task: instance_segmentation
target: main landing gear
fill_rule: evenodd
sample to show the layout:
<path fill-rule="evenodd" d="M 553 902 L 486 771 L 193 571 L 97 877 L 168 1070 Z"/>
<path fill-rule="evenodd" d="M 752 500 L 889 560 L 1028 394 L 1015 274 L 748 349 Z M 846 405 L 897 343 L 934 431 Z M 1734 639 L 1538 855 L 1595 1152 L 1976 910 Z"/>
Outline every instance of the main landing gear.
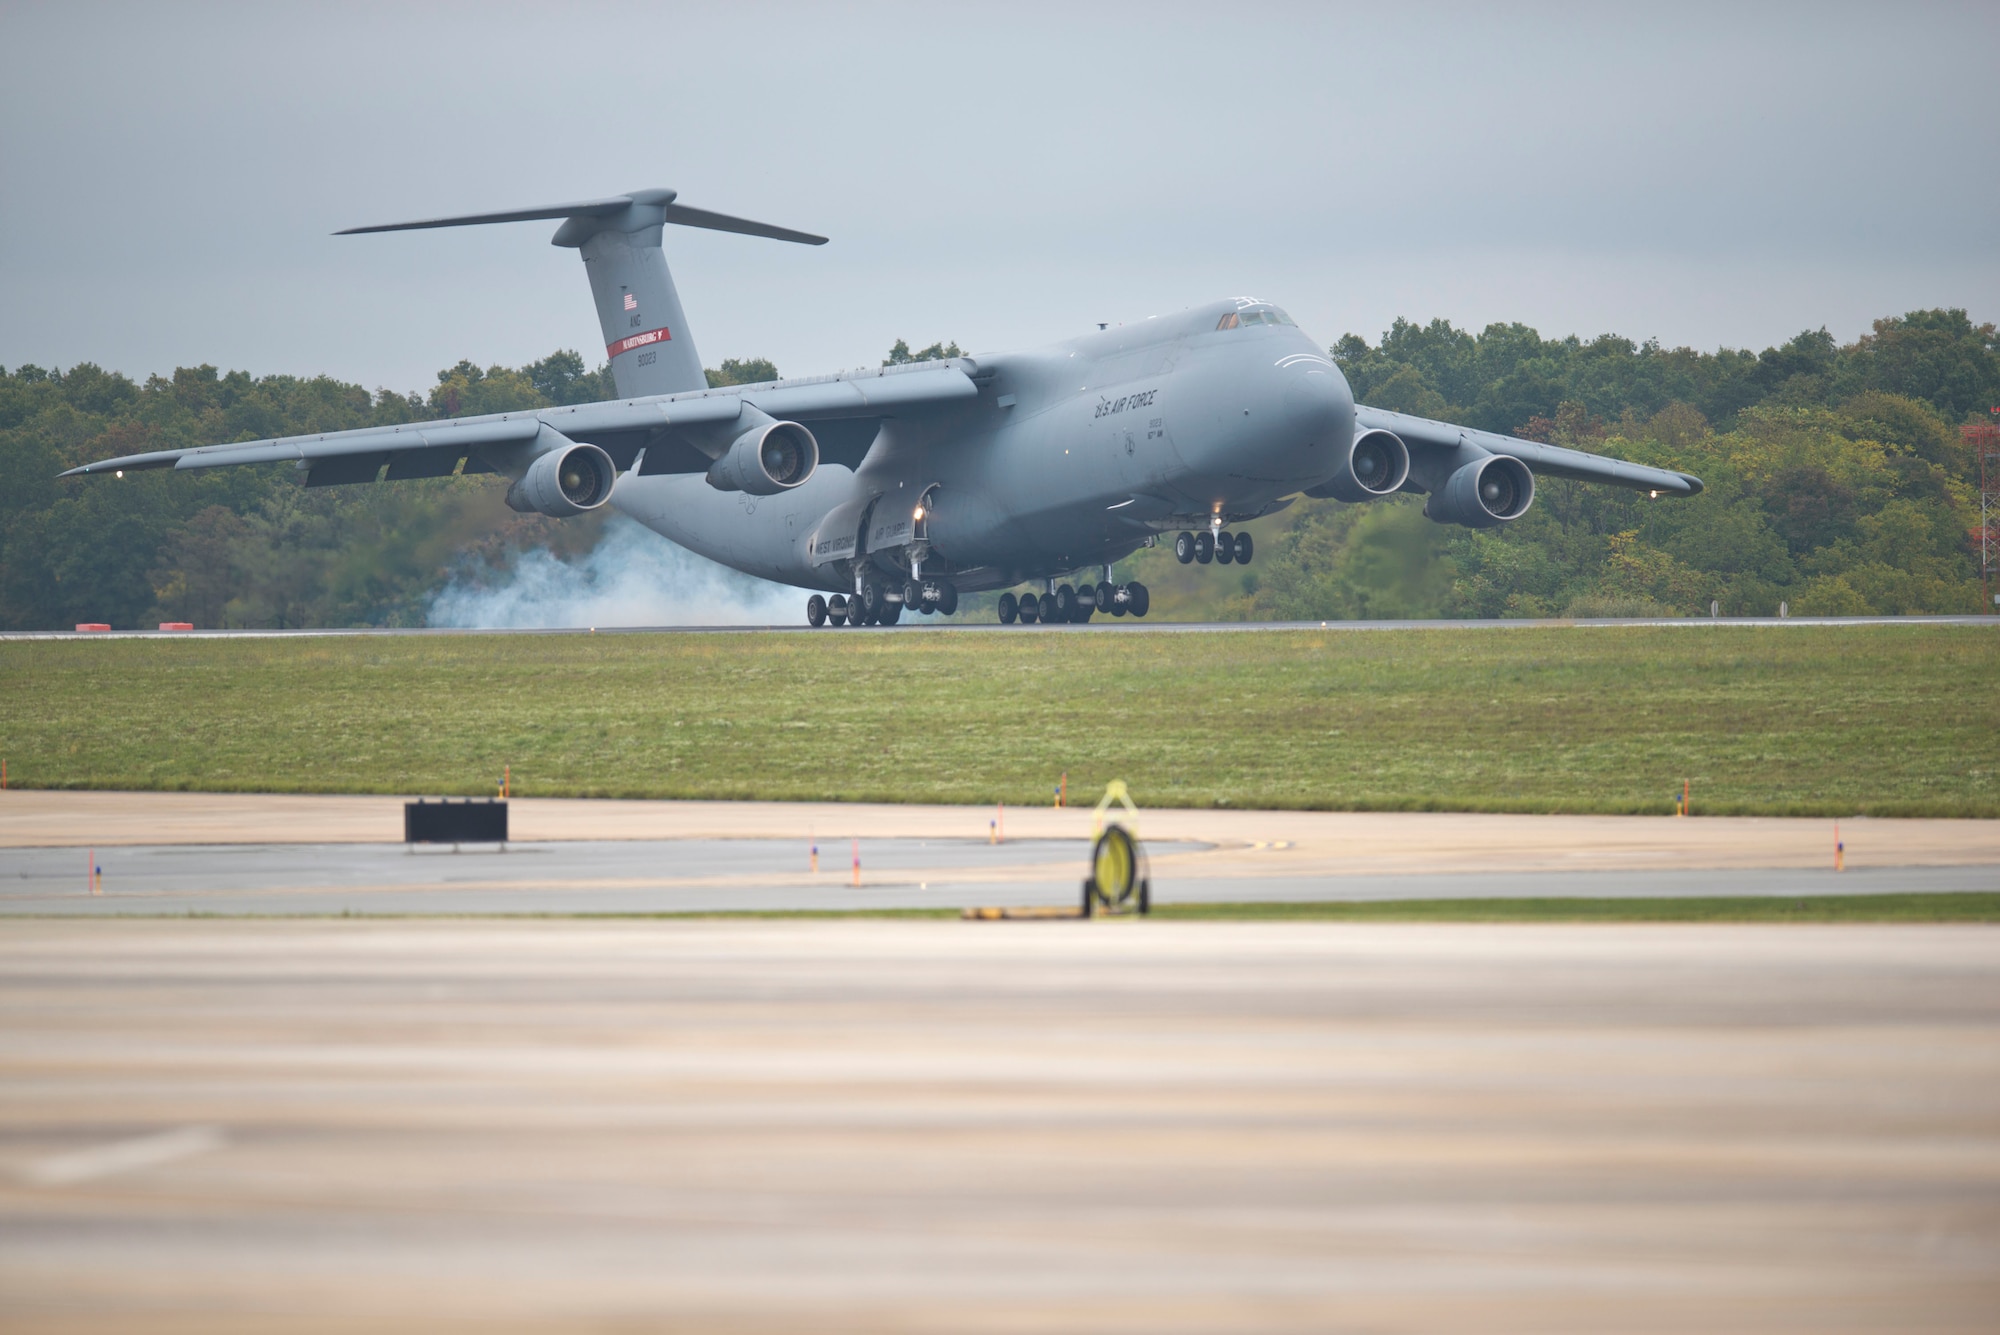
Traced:
<path fill-rule="evenodd" d="M 904 612 L 952 615 L 958 608 L 958 592 L 950 582 L 933 579 L 911 580 L 893 587 L 870 577 L 863 581 L 861 590 L 851 597 L 837 593 L 830 596 L 815 594 L 808 599 L 805 615 L 810 626 L 817 628 L 827 624 L 834 626 L 895 625 Z"/>
<path fill-rule="evenodd" d="M 1041 595 L 1002 593 L 998 605 L 998 618 L 1002 624 L 1080 624 L 1088 622 L 1099 611 L 1115 616 L 1145 617 L 1150 604 L 1147 588 L 1138 582 L 1116 585 L 1108 581 L 1075 586 L 1065 583 Z"/>
<path fill-rule="evenodd" d="M 1176 557 L 1182 565 L 1192 562 L 1249 565 L 1255 552 L 1252 535 L 1246 532 L 1233 534 L 1221 531 L 1195 533 L 1184 531 L 1175 538 L 1174 549 Z"/>

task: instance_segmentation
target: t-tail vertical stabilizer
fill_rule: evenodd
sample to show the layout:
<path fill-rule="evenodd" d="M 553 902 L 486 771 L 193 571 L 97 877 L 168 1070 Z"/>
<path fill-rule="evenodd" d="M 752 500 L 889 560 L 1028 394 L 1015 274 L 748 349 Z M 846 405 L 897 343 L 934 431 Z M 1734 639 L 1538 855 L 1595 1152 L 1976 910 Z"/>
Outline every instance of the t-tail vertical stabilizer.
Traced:
<path fill-rule="evenodd" d="M 340 235 L 562 218 L 551 244 L 578 249 L 586 265 L 619 397 L 631 398 L 704 388 L 707 382 L 662 250 L 663 225 L 670 223 L 814 245 L 825 244 L 825 237 L 678 205 L 675 190 L 650 189 L 606 199 L 544 207 L 344 229 Z"/>

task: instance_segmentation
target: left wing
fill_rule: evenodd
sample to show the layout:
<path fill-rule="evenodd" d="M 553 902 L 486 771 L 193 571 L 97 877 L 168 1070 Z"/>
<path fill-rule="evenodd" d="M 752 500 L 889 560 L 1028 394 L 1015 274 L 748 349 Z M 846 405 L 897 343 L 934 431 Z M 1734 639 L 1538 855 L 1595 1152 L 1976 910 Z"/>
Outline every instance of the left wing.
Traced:
<path fill-rule="evenodd" d="M 707 472 L 714 456 L 696 444 L 738 418 L 747 404 L 776 419 L 827 425 L 827 435 L 843 443 L 821 456 L 833 462 L 859 464 L 879 419 L 947 408 L 974 399 L 980 390 L 967 371 L 977 366 L 962 359 L 593 404 L 151 452 L 92 462 L 63 473 L 61 477 L 167 468 L 186 470 L 290 460 L 305 467 L 308 487 L 372 481 L 385 471 L 387 480 L 444 476 L 456 472 L 462 459 L 466 472 L 501 472 L 547 427 L 568 440 L 600 446 L 622 473 L 645 451 L 641 474 Z"/>
<path fill-rule="evenodd" d="M 1653 492 L 1689 496 L 1703 491 L 1703 482 L 1693 475 L 1645 466 L 1577 450 L 1510 437 L 1385 410 L 1356 405 L 1356 433 L 1382 429 L 1400 437 L 1411 450 L 1414 474 L 1424 471 L 1417 464 L 1426 453 L 1442 466 L 1461 460 L 1466 454 L 1495 454 L 1517 458 L 1535 473 L 1600 483 Z"/>

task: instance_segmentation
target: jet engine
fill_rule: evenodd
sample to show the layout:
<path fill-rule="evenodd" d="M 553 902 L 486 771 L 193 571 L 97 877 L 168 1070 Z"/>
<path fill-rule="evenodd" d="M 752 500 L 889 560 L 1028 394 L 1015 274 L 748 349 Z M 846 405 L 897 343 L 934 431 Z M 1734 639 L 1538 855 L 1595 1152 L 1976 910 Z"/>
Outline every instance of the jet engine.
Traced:
<path fill-rule="evenodd" d="M 738 491 L 757 496 L 773 495 L 800 486 L 812 476 L 820 456 L 815 436 L 804 426 L 796 422 L 768 421 L 740 434 L 708 470 L 707 482 L 721 491 Z"/>
<path fill-rule="evenodd" d="M 1353 440 L 1339 470 L 1332 479 L 1306 491 L 1307 496 L 1353 502 L 1379 499 L 1395 493 L 1407 480 L 1410 468 L 1409 452 L 1403 441 L 1391 431 L 1375 429 L 1363 432 Z"/>
<path fill-rule="evenodd" d="M 611 456 L 594 444 L 570 442 L 536 456 L 506 496 L 508 505 L 518 511 L 534 511 L 555 518 L 572 517 L 598 508 L 609 498 L 618 473 Z M 563 438 L 545 426 L 547 434 Z"/>
<path fill-rule="evenodd" d="M 1534 495 L 1533 472 L 1520 460 L 1504 455 L 1488 455 L 1459 467 L 1427 501 L 1424 512 L 1431 520 L 1477 528 L 1491 527 L 1517 519 L 1529 509 Z"/>

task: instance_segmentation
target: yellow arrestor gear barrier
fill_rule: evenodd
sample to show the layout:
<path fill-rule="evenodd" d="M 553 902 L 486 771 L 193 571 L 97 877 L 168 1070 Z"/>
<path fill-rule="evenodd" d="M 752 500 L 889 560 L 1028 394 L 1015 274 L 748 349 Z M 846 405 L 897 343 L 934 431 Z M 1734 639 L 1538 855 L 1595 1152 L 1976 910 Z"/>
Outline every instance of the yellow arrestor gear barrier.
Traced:
<path fill-rule="evenodd" d="M 1144 858 L 1135 836 L 1137 811 L 1122 780 L 1113 780 L 1094 812 L 1095 836 L 1091 856 L 1090 875 L 1083 885 L 1082 916 L 1091 917 L 1099 905 L 1110 911 L 1135 909 L 1140 915 L 1150 912 L 1150 883 L 1144 872 Z M 1132 826 L 1115 822 L 1107 824 L 1105 817 L 1113 802 L 1122 804 Z"/>

